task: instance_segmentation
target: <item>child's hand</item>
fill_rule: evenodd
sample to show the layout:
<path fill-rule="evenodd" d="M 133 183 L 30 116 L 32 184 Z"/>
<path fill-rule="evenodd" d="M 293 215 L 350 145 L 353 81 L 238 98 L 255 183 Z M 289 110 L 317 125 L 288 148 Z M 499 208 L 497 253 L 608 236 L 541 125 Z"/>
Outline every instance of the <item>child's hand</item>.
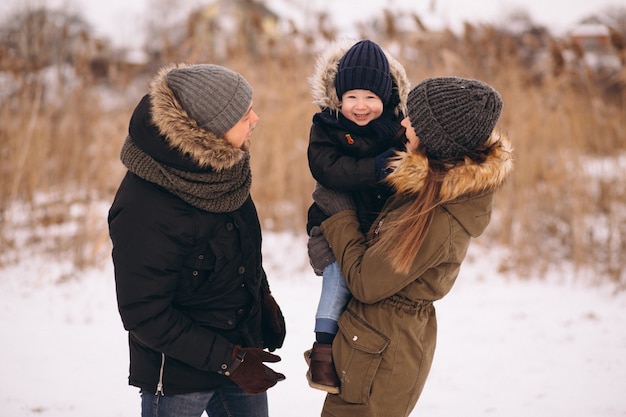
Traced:
<path fill-rule="evenodd" d="M 323 270 L 329 265 L 335 261 L 334 255 L 328 243 L 322 233 L 319 226 L 316 226 L 311 229 L 311 234 L 308 241 L 307 246 L 310 264 L 314 270 L 315 274 L 319 276 L 323 276 Z"/>
<path fill-rule="evenodd" d="M 387 175 L 392 171 L 388 166 L 389 159 L 395 156 L 397 149 L 391 148 L 386 151 L 380 154 L 375 157 L 375 162 L 376 176 L 379 181 L 385 179 Z"/>

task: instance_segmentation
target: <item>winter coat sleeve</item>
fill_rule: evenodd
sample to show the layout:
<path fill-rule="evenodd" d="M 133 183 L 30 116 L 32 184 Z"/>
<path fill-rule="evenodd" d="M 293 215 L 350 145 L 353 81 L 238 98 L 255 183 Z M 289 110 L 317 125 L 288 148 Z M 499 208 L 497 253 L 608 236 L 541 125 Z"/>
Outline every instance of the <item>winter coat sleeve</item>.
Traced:
<path fill-rule="evenodd" d="M 433 300 L 438 299 L 448 292 L 458 274 L 460 263 L 464 256 L 469 242 L 469 235 L 457 225 L 453 224 L 451 217 L 441 210 L 435 218 L 424 244 L 418 253 L 408 274 L 396 273 L 386 258 L 368 248 L 365 236 L 360 232 L 356 211 L 343 211 L 323 222 L 321 227 L 340 265 L 351 293 L 357 300 L 368 304 L 375 303 L 398 293 L 403 293 L 407 298 Z"/>
<path fill-rule="evenodd" d="M 308 151 L 309 168 L 315 180 L 326 187 L 344 191 L 352 191 L 375 186 L 378 182 L 376 174 L 375 156 L 358 158 L 343 151 L 328 136 L 322 127 L 314 124 L 311 129 Z"/>
<path fill-rule="evenodd" d="M 113 245 L 112 255 L 114 264 L 118 307 L 125 329 L 144 344 L 154 350 L 181 361 L 201 370 L 218 371 L 221 365 L 230 361 L 232 346 L 225 338 L 206 328 L 198 325 L 176 308 L 173 302 L 178 282 L 179 274 L 194 238 L 188 231 L 193 231 L 192 217 L 180 212 L 181 206 L 163 204 L 151 210 L 134 203 L 114 204 L 109 214 L 109 230 Z"/>

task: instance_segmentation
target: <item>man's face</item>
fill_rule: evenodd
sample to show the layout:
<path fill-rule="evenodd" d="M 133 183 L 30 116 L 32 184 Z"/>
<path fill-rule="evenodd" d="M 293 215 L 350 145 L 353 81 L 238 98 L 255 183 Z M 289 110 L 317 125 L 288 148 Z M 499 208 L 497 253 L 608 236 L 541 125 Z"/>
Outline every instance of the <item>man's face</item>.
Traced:
<path fill-rule="evenodd" d="M 249 150 L 250 144 L 251 132 L 256 127 L 259 117 L 254 111 L 251 104 L 248 110 L 237 124 L 236 124 L 222 136 L 233 146 L 244 150 Z"/>

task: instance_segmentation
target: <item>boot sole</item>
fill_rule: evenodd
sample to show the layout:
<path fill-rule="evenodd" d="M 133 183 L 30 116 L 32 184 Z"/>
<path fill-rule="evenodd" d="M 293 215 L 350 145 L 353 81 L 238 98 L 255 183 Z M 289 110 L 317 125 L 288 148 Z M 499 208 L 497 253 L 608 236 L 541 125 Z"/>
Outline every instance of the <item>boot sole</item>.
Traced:
<path fill-rule="evenodd" d="M 314 382 L 311 377 L 310 370 L 307 370 L 306 375 L 307 380 L 310 387 L 319 390 L 324 391 L 330 394 L 339 394 L 340 390 L 338 387 L 333 387 L 320 384 Z M 308 350 L 304 352 L 304 358 L 308 366 L 310 367 L 310 360 L 309 356 L 312 350 Z"/>

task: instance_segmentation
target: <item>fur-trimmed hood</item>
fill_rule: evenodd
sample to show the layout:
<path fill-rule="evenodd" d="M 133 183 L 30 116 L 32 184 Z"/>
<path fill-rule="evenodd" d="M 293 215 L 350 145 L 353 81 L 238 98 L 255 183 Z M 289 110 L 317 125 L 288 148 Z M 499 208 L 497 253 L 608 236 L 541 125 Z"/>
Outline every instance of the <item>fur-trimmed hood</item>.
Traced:
<path fill-rule="evenodd" d="M 448 202 L 464 196 L 480 194 L 484 192 L 497 190 L 503 185 L 513 168 L 513 160 L 511 143 L 504 133 L 495 130 L 487 141 L 487 145 L 493 145 L 491 151 L 483 163 L 475 163 L 467 158 L 464 162 L 455 166 L 446 172 L 440 194 L 443 201 Z M 422 190 L 429 167 L 428 158 L 419 152 L 410 153 L 406 152 L 398 152 L 395 159 L 390 162 L 391 172 L 386 179 L 399 194 L 417 194 Z"/>
<path fill-rule="evenodd" d="M 210 168 L 219 171 L 231 168 L 245 156 L 246 151 L 234 147 L 225 139 L 217 136 L 205 129 L 200 127 L 197 122 L 190 117 L 167 84 L 166 77 L 167 73 L 176 68 L 183 68 L 190 65 L 184 63 L 168 64 L 161 68 L 150 84 L 149 92 L 151 120 L 170 147 L 178 152 L 203 169 Z"/>
<path fill-rule="evenodd" d="M 315 103 L 322 109 L 328 109 L 335 112 L 339 110 L 340 104 L 340 99 L 337 95 L 335 88 L 335 80 L 341 58 L 356 42 L 341 41 L 334 43 L 326 49 L 326 51 L 318 57 L 314 72 L 309 78 L 313 98 Z M 389 63 L 391 76 L 393 81 L 393 94 L 399 95 L 399 103 L 395 106 L 394 111 L 395 115 L 406 114 L 406 109 L 407 97 L 410 90 L 410 84 L 404 68 L 389 52 L 383 49 Z"/>

